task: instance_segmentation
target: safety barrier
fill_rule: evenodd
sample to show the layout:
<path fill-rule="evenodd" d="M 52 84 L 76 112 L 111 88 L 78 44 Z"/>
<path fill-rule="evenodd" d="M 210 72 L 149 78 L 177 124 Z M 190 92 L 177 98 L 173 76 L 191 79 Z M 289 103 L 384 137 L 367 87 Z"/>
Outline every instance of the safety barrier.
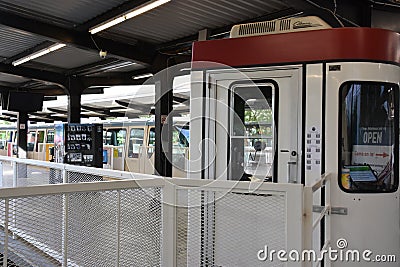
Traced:
<path fill-rule="evenodd" d="M 0 157 L 3 167 L 11 161 L 18 174 L 18 165 L 27 166 L 27 177 L 16 176 L 16 186 L 23 179 L 38 179 L 29 168 L 49 169 L 47 178 L 42 182 L 51 180 L 51 170 L 60 172 L 56 178 L 66 183 L 6 188 L 0 189 L 0 244 L 3 266 L 7 266 L 7 262 L 19 266 L 237 266 L 280 266 L 278 259 L 263 259 L 266 246 L 275 250 L 301 250 L 309 248 L 310 242 L 306 230 L 313 226 L 308 213 L 313 210 L 308 201 L 311 188 L 296 184 L 281 184 L 209 180 L 169 179 L 146 175 L 35 161 Z M 108 181 L 82 182 L 94 178 L 125 179 L 121 181 Z M 284 262 L 288 266 L 304 266 L 304 262 Z"/>

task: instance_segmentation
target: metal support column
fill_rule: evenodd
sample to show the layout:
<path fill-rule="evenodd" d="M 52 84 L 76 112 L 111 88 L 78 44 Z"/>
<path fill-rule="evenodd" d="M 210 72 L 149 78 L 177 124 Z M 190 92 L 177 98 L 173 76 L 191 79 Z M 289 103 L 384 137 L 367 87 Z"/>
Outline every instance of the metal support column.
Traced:
<path fill-rule="evenodd" d="M 173 77 L 169 71 L 165 69 L 155 76 L 155 94 L 156 98 L 155 105 L 155 174 L 167 177 L 172 177 L 172 116 L 169 116 L 172 110 L 173 98 Z"/>
<path fill-rule="evenodd" d="M 68 90 L 68 123 L 80 123 L 81 115 L 81 96 L 85 88 L 83 84 L 80 80 L 76 78 L 70 77 L 67 81 L 65 85 L 65 86 Z"/>
<path fill-rule="evenodd" d="M 27 112 L 21 112 L 21 110 L 18 114 L 17 121 L 17 144 L 18 150 L 17 154 L 18 158 L 27 158 L 27 144 L 28 120 L 28 116 Z"/>

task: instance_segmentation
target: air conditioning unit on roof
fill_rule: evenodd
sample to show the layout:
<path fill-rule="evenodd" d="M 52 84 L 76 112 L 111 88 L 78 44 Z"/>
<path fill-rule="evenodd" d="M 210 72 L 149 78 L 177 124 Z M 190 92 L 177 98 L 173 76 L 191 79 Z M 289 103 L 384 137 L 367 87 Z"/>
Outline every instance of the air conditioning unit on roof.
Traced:
<path fill-rule="evenodd" d="M 300 17 L 284 19 L 280 19 L 262 22 L 258 22 L 245 24 L 241 24 L 233 26 L 230 33 L 230 38 L 244 37 L 251 36 L 293 32 L 315 30 L 333 28 L 320 18 L 315 16 L 308 16 L 306 17 Z"/>

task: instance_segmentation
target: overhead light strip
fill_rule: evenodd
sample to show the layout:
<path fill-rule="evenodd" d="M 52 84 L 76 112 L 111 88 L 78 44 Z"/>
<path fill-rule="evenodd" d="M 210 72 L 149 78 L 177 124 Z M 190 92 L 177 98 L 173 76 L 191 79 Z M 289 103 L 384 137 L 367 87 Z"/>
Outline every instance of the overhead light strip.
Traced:
<path fill-rule="evenodd" d="M 21 58 L 12 62 L 12 65 L 15 66 L 19 65 L 34 59 L 42 56 L 49 53 L 57 50 L 61 48 L 66 46 L 66 45 L 61 43 L 57 43 L 46 48 L 38 51 L 27 56 Z"/>
<path fill-rule="evenodd" d="M 151 77 L 154 75 L 151 73 L 147 73 L 149 74 L 145 74 L 131 77 L 135 80 L 138 79 L 149 78 L 147 77 Z"/>
<path fill-rule="evenodd" d="M 106 29 L 116 25 L 124 21 L 132 18 L 149 11 L 171 1 L 172 0 L 155 0 L 157 1 L 152 1 L 149 3 L 136 8 L 129 12 L 123 15 L 117 17 L 113 19 L 94 27 L 88 30 L 91 34 L 95 34 Z"/>

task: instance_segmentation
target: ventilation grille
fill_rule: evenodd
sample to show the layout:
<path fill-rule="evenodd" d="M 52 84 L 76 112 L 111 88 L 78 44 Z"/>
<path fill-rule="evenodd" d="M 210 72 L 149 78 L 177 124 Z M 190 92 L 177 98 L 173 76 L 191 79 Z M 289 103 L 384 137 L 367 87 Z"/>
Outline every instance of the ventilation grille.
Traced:
<path fill-rule="evenodd" d="M 240 25 L 239 31 L 239 35 L 249 35 L 258 34 L 275 31 L 276 23 L 276 21 L 265 21 L 267 22 L 254 23 L 244 24 Z"/>
<path fill-rule="evenodd" d="M 321 19 L 312 15 L 307 17 L 301 17 L 275 20 L 236 25 L 232 27 L 230 35 L 231 38 L 261 35 L 281 33 L 293 32 L 314 30 L 332 28 L 328 24 Z"/>
<path fill-rule="evenodd" d="M 280 23 L 280 31 L 286 31 L 291 29 L 291 20 L 289 19 L 284 19 L 286 20 L 281 20 Z"/>

